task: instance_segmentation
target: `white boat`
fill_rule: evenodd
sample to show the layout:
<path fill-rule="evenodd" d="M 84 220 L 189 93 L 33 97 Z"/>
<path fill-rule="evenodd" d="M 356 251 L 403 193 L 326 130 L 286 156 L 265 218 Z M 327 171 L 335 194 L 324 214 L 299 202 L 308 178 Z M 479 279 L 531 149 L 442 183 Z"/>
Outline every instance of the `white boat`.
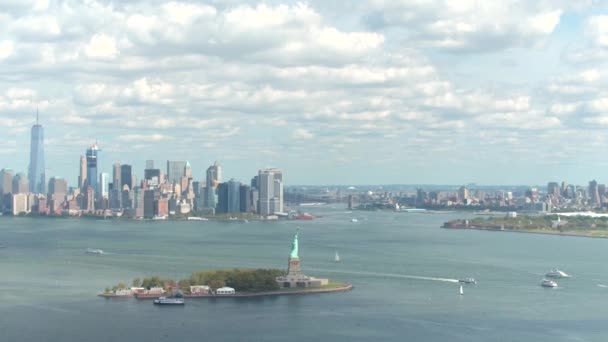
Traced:
<path fill-rule="evenodd" d="M 355 223 L 359 221 L 358 220 L 357 218 L 353 218 L 352 217 L 351 222 Z"/>
<path fill-rule="evenodd" d="M 547 273 L 546 274 L 545 276 L 547 277 L 554 278 L 570 278 L 571 276 L 562 271 L 558 269 L 553 269 Z"/>
<path fill-rule="evenodd" d="M 86 254 L 95 254 L 99 255 L 104 254 L 104 251 L 100 249 L 95 249 L 87 248 L 85 251 Z"/>
<path fill-rule="evenodd" d="M 558 286 L 558 284 L 554 281 L 546 279 L 543 279 L 541 283 L 541 286 L 550 288 L 554 288 Z"/>
<path fill-rule="evenodd" d="M 187 218 L 187 220 L 194 221 L 199 221 L 204 220 L 200 217 L 191 216 Z"/>
<path fill-rule="evenodd" d="M 334 257 L 335 262 L 340 262 L 340 258 L 338 252 L 339 251 L 335 251 L 335 259 Z"/>
<path fill-rule="evenodd" d="M 463 278 L 465 279 L 461 279 L 460 278 L 459 283 L 470 284 L 474 285 L 477 284 L 476 280 L 473 278 Z"/>
<path fill-rule="evenodd" d="M 182 298 L 176 298 L 159 297 L 159 298 L 154 300 L 154 304 L 161 305 L 184 305 L 184 299 Z"/>
<path fill-rule="evenodd" d="M 463 287 L 464 286 L 460 285 L 459 293 L 460 295 L 464 295 L 463 288 Z"/>

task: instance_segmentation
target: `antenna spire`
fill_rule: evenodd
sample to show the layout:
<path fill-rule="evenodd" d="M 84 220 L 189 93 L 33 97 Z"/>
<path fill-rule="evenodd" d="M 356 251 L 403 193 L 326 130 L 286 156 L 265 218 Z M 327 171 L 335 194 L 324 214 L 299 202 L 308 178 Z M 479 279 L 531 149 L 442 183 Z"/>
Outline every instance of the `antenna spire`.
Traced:
<path fill-rule="evenodd" d="M 39 123 L 39 112 L 38 107 L 37 105 L 36 120 L 36 125 L 40 124 Z"/>

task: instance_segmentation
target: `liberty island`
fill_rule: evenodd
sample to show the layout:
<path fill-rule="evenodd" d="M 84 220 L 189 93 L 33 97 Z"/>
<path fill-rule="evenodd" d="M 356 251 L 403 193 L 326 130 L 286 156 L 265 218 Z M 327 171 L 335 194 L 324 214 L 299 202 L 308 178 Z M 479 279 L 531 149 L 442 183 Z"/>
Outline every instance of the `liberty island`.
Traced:
<path fill-rule="evenodd" d="M 195 272 L 189 278 L 176 281 L 172 279 L 162 279 L 158 276 L 143 279 L 135 278 L 130 288 L 124 283 L 120 283 L 111 288 L 107 288 L 98 296 L 105 297 L 133 297 L 140 299 L 165 298 L 165 296 L 177 298 L 217 298 L 240 297 L 254 297 L 339 292 L 353 290 L 352 284 L 340 282 L 330 282 L 329 279 L 312 277 L 304 275 L 300 269 L 299 244 L 298 238 L 299 234 L 299 228 L 293 238 L 288 264 L 287 274 L 278 269 L 236 269 Z"/>

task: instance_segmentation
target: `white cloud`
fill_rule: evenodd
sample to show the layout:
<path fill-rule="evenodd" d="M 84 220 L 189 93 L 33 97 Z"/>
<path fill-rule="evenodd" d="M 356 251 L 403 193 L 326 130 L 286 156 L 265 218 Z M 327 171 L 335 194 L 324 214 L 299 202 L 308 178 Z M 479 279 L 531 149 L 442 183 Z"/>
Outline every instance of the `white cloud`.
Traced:
<path fill-rule="evenodd" d="M 296 139 L 307 140 L 314 138 L 314 134 L 303 128 L 298 128 L 294 130 L 292 134 L 292 137 Z"/>
<path fill-rule="evenodd" d="M 108 35 L 103 33 L 99 33 L 92 36 L 88 43 L 85 47 L 85 52 L 88 57 L 95 58 L 110 59 L 116 57 L 119 52 L 117 48 L 115 39 Z"/>
<path fill-rule="evenodd" d="M 0 60 L 5 59 L 10 56 L 13 53 L 14 49 L 14 45 L 12 41 L 8 40 L 5 40 L 0 42 Z"/>

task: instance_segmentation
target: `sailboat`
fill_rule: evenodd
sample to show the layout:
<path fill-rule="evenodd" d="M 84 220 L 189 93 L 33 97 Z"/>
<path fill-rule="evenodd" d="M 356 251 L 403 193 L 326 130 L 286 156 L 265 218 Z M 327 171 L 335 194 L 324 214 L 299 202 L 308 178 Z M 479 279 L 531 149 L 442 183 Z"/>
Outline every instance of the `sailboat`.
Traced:
<path fill-rule="evenodd" d="M 340 258 L 338 252 L 339 251 L 335 251 L 335 259 L 334 257 L 335 262 L 340 262 Z"/>
<path fill-rule="evenodd" d="M 461 284 L 460 287 L 459 293 L 460 295 L 464 295 L 463 288 L 463 287 Z"/>

